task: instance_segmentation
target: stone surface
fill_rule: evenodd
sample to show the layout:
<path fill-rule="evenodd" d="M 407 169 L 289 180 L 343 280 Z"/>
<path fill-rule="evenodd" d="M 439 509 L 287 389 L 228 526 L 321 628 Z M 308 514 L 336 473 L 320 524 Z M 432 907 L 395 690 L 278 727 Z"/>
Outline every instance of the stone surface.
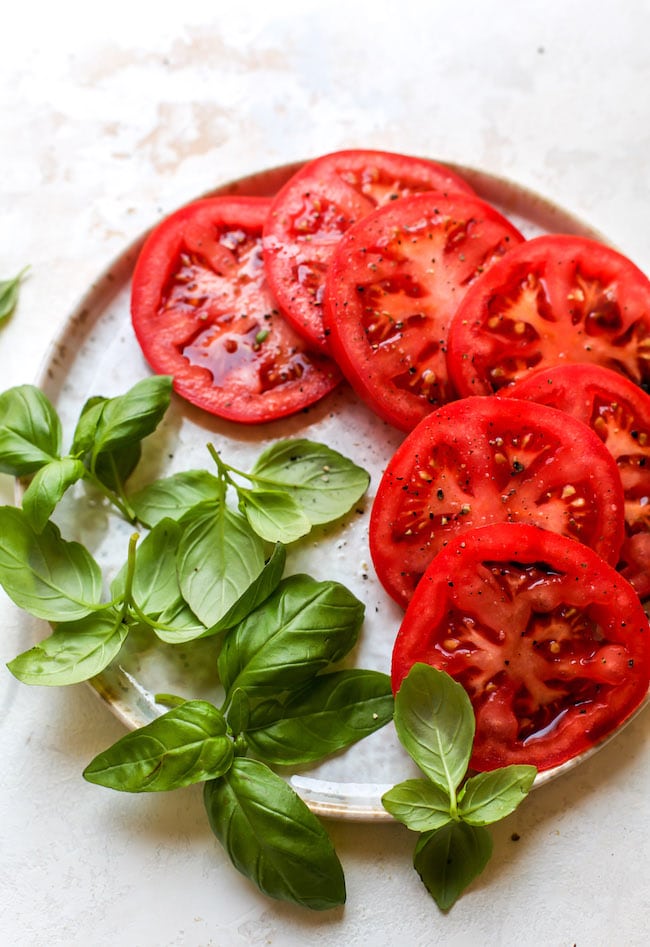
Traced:
<path fill-rule="evenodd" d="M 32 380 L 55 334 L 86 289 L 130 241 L 172 208 L 235 176 L 343 147 L 376 147 L 414 153 L 482 168 L 533 188 L 587 220 L 645 269 L 650 271 L 650 162 L 650 60 L 647 53 L 650 3 L 516 2 L 448 4 L 407 0 L 396 6 L 380 2 L 245 2 L 224 6 L 197 0 L 192 5 L 113 2 L 101 8 L 65 1 L 14 6 L 6 17 L 0 75 L 0 279 L 30 264 L 17 313 L 0 330 L 4 387 Z M 0 850 L 0 929 L 4 943 L 24 947 L 84 945 L 239 947 L 246 945 L 497 945 L 642 945 L 646 940 L 650 827 L 648 714 L 641 715 L 612 744 L 571 774 L 536 792 L 515 815 L 494 828 L 495 856 L 483 875 L 446 916 L 437 911 L 410 865 L 413 838 L 399 826 L 327 823 L 347 873 L 348 906 L 321 916 L 267 901 L 232 869 L 208 830 L 198 789 L 152 797 L 126 797 L 86 784 L 79 774 L 91 757 L 120 736 L 123 728 L 84 685 L 64 690 L 27 688 L 0 669 Z M 1 666 L 43 633 L 2 596 Z M 12 485 L 4 478 L 1 496 L 11 503 Z"/>

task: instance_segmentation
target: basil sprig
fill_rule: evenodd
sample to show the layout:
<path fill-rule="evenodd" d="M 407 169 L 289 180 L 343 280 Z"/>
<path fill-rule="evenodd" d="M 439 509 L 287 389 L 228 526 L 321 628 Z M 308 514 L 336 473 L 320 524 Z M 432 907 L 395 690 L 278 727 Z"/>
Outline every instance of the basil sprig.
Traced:
<path fill-rule="evenodd" d="M 150 377 L 117 398 L 93 397 L 82 408 L 68 454 L 62 451 L 62 423 L 45 395 L 31 385 L 20 386 L 0 395 L 0 470 L 30 479 L 21 508 L 0 507 L 0 583 L 19 606 L 52 624 L 52 634 L 8 664 L 15 677 L 29 684 L 66 685 L 98 675 L 118 655 L 131 629 L 146 627 L 169 645 L 222 633 L 224 640 L 211 672 L 226 692 L 222 706 L 170 696 L 159 699 L 172 708 L 148 725 L 127 735 L 95 758 L 84 771 L 86 780 L 126 792 L 166 791 L 202 781 L 208 821 L 235 865 L 269 895 L 323 911 L 345 901 L 344 873 L 325 829 L 295 792 L 269 766 L 309 764 L 340 751 L 385 725 L 392 718 L 393 700 L 388 676 L 379 672 L 335 666 L 355 647 L 363 618 L 363 605 L 342 585 L 299 575 L 284 578 L 285 544 L 306 535 L 313 526 L 343 516 L 368 488 L 369 475 L 339 453 L 304 439 L 282 442 L 266 449 L 249 474 L 229 466 L 209 444 L 217 472 L 189 471 L 159 480 L 129 496 L 125 485 L 140 459 L 142 439 L 154 431 L 170 402 L 171 379 Z M 86 547 L 65 539 L 51 517 L 66 491 L 80 479 L 99 489 L 124 517 L 150 528 L 144 538 L 132 534 L 125 563 L 112 581 L 107 601 L 100 567 Z M 238 506 L 227 503 L 234 491 Z"/>
<path fill-rule="evenodd" d="M 491 837 L 485 826 L 501 819 L 513 812 L 529 791 L 537 772 L 535 766 L 513 765 L 472 776 L 465 781 L 474 739 L 475 721 L 471 703 L 464 689 L 447 674 L 425 664 L 415 664 L 403 682 L 395 698 L 395 725 L 400 741 L 427 778 L 405 780 L 384 794 L 381 802 L 392 816 L 419 834 L 414 856 L 414 867 L 439 907 L 444 910 L 451 907 L 463 891 L 485 867 L 492 854 Z"/>
<path fill-rule="evenodd" d="M 249 472 L 240 471 L 227 463 L 211 443 L 208 448 L 217 469 L 216 474 L 198 470 L 185 471 L 157 481 L 130 496 L 130 503 L 142 523 L 152 526 L 165 517 L 180 519 L 201 502 L 217 502 L 223 498 L 227 489 L 232 487 L 237 497 L 239 509 L 256 535 L 267 542 L 290 543 L 308 534 L 313 526 L 333 521 L 347 513 L 361 498 L 367 490 L 370 478 L 366 471 L 338 452 L 321 444 L 303 438 L 282 440 L 265 449 Z"/>
<path fill-rule="evenodd" d="M 126 394 L 112 398 L 94 397 L 84 404 L 68 454 L 62 453 L 62 425 L 56 412 L 46 395 L 33 385 L 20 385 L 0 394 L 0 471 L 19 477 L 34 475 L 24 495 L 23 509 L 36 530 L 43 529 L 67 489 L 81 479 L 95 486 L 128 520 L 135 523 L 135 515 L 126 497 L 125 483 L 140 459 L 142 440 L 155 430 L 169 406 L 171 394 L 171 377 L 153 376 L 136 383 Z"/>
<path fill-rule="evenodd" d="M 97 674 L 112 661 L 131 628 L 145 624 L 166 644 L 179 644 L 222 632 L 243 620 L 271 594 L 281 580 L 285 562 L 284 544 L 304 536 L 314 524 L 342 516 L 360 499 L 369 482 L 368 474 L 343 455 L 305 439 L 280 442 L 264 451 L 251 473 L 240 472 L 226 463 L 212 445 L 207 445 L 217 471 L 191 470 L 160 479 L 129 495 L 126 484 L 140 457 L 142 440 L 155 431 L 171 399 L 171 378 L 154 376 L 140 381 L 122 396 L 89 398 L 80 412 L 68 454 L 62 451 L 62 424 L 50 401 L 36 386 L 22 385 L 0 394 L 0 471 L 31 479 L 23 495 L 22 509 L 0 508 L 0 582 L 17 605 L 54 625 L 51 636 L 10 663 L 11 671 L 28 683 L 67 684 Z M 66 541 L 50 518 L 69 487 L 81 480 L 99 489 L 123 517 L 151 528 L 139 544 L 133 536 L 128 559 L 112 583 L 108 602 L 102 599 L 102 579 L 98 564 L 84 546 Z M 231 491 L 237 498 L 236 508 L 227 501 Z M 105 614 L 105 621 L 91 619 L 94 612 Z M 106 629 L 114 623 L 117 633 L 109 635 Z"/>
<path fill-rule="evenodd" d="M 287 577 L 264 604 L 226 635 L 217 665 L 226 694 L 220 709 L 205 701 L 181 701 L 165 696 L 172 709 L 144 727 L 126 735 L 94 759 L 83 772 L 87 780 L 119 791 L 136 792 L 169 790 L 204 781 L 204 800 L 210 826 L 236 867 L 269 896 L 323 911 L 345 901 L 345 886 L 341 865 L 324 827 L 293 790 L 269 765 L 291 765 L 312 762 L 345 748 L 385 725 L 392 718 L 393 706 L 389 677 L 378 672 L 331 667 L 355 646 L 363 616 L 363 605 L 340 583 L 320 582 L 303 575 Z"/>

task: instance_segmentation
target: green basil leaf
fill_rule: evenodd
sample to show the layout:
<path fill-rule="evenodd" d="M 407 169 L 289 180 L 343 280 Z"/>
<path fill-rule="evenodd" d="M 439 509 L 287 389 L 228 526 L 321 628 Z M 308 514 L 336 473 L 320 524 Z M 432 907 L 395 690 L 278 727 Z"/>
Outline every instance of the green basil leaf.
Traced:
<path fill-rule="evenodd" d="M 13 278 L 5 280 L 0 280 L 0 322 L 7 320 L 14 312 L 18 302 L 21 282 L 29 267 L 28 266 L 23 268 L 17 276 Z"/>
<path fill-rule="evenodd" d="M 187 699 L 177 695 L 166 693 L 156 693 L 154 698 L 156 703 L 167 707 L 170 709 L 176 708 L 187 702 Z"/>
<path fill-rule="evenodd" d="M 293 575 L 284 580 L 264 605 L 253 612 L 226 636 L 218 661 L 220 679 L 227 692 L 241 686 L 251 697 L 276 697 L 280 691 L 300 689 L 330 664 L 339 660 L 356 644 L 365 606 L 343 586 L 334 582 L 318 582 L 307 575 Z"/>
<path fill-rule="evenodd" d="M 136 514 L 139 521 L 151 527 L 164 518 L 179 519 L 200 502 L 209 500 L 218 501 L 222 493 L 222 489 L 219 479 L 205 470 L 189 470 L 155 481 L 129 496 L 129 502 Z"/>
<path fill-rule="evenodd" d="M 210 631 L 199 620 L 181 596 L 161 612 L 157 619 L 150 622 L 154 632 L 159 639 L 169 644 L 182 644 L 206 636 Z"/>
<path fill-rule="evenodd" d="M 92 453 L 94 462 L 101 454 L 113 453 L 118 449 L 126 447 L 152 433 L 159 424 L 169 405 L 171 396 L 172 380 L 169 376 L 159 376 L 155 375 L 137 382 L 127 393 L 109 399 L 103 404 L 92 445 Z"/>
<path fill-rule="evenodd" d="M 95 612 L 77 621 L 61 623 L 51 635 L 32 648 L 13 659 L 7 666 L 14 676 L 25 684 L 59 686 L 74 684 L 90 679 L 105 669 L 118 655 L 129 629 L 115 610 L 108 608 L 99 612 Z"/>
<path fill-rule="evenodd" d="M 37 617 L 54 622 L 76 620 L 99 608 L 102 589 L 102 578 L 100 568 L 86 548 L 78 543 L 63 540 L 57 527 L 50 520 L 39 534 L 33 530 L 22 510 L 6 506 L 0 508 L 0 582 L 11 599 L 20 607 Z"/>
<path fill-rule="evenodd" d="M 176 556 L 180 535 L 180 529 L 177 523 L 171 520 L 161 520 L 138 545 L 135 552 L 135 564 L 131 592 L 132 598 L 138 608 L 148 617 L 155 619 L 167 608 L 174 605 L 180 597 L 179 585 L 176 568 Z M 115 597 L 123 597 L 125 593 L 125 584 L 128 567 L 128 562 L 122 568 L 115 578 L 111 586 L 111 594 Z"/>
<path fill-rule="evenodd" d="M 392 816 L 413 831 L 428 832 L 439 828 L 451 821 L 451 801 L 448 793 L 439 786 L 427 779 L 410 779 L 396 785 L 382 796 L 382 805 Z"/>
<path fill-rule="evenodd" d="M 426 664 L 416 663 L 402 683 L 395 701 L 395 725 L 399 739 L 411 757 L 431 780 L 452 795 L 466 772 L 471 754 L 475 725 L 474 716 L 470 701 L 464 689 L 447 674 Z"/>
<path fill-rule="evenodd" d="M 234 755 L 233 743 L 228 735 L 224 718 L 218 709 L 204 700 L 190 700 L 182 703 L 145 726 L 128 734 L 94 758 L 84 771 L 83 776 L 87 781 L 120 791 L 130 792 L 167 791 L 222 776 L 231 766 Z"/>
<path fill-rule="evenodd" d="M 223 618 L 259 576 L 265 566 L 265 546 L 262 540 L 252 531 L 245 518 L 227 508 L 225 504 L 203 503 L 195 507 L 186 522 L 179 544 L 177 560 L 181 592 L 191 609 L 207 627 L 211 627 Z"/>
<path fill-rule="evenodd" d="M 142 455 L 142 446 L 140 442 L 135 441 L 112 451 L 100 453 L 95 459 L 94 468 L 95 476 L 106 486 L 118 494 L 122 491 L 123 486 L 138 464 Z"/>
<path fill-rule="evenodd" d="M 237 737 L 247 729 L 249 724 L 251 709 L 251 703 L 245 691 L 240 688 L 236 688 L 230 695 L 227 717 L 228 723 L 233 734 Z"/>
<path fill-rule="evenodd" d="M 52 404 L 39 389 L 31 385 L 22 385 L 7 390 L 0 395 L 0 472 L 20 477 L 30 474 L 45 464 L 59 457 L 61 446 L 61 422 Z"/>
<path fill-rule="evenodd" d="M 206 783 L 204 791 L 205 806 L 212 830 L 226 850 L 234 866 L 268 896 L 318 910 L 327 910 L 345 902 L 345 884 L 342 868 L 331 842 L 323 826 L 291 788 L 278 776 L 259 761 L 236 757 L 229 772 L 218 780 Z"/>
<path fill-rule="evenodd" d="M 287 490 L 297 502 L 313 525 L 329 522 L 345 514 L 364 494 L 370 482 L 369 474 L 343 455 L 322 444 L 303 439 L 291 439 L 274 443 L 261 454 L 251 471 L 252 476 L 267 487 Z"/>
<path fill-rule="evenodd" d="M 447 910 L 452 906 L 465 889 L 484 869 L 492 854 L 492 840 L 486 828 L 468 825 L 462 822 L 452 822 L 432 832 L 421 836 L 417 843 L 414 858 L 414 866 L 425 886 L 436 902 L 441 910 Z"/>
<path fill-rule="evenodd" d="M 178 644 L 220 633 L 241 621 L 252 611 L 264 602 L 280 582 L 284 569 L 286 554 L 284 546 L 278 544 L 257 578 L 219 621 L 209 627 L 205 626 L 195 615 L 180 594 L 159 614 L 157 622 L 151 622 L 157 637 L 170 644 Z"/>
<path fill-rule="evenodd" d="M 26 516 L 33 528 L 38 532 L 42 530 L 68 488 L 83 477 L 85 469 L 81 461 L 69 457 L 47 463 L 37 471 L 23 496 L 22 506 Z"/>
<path fill-rule="evenodd" d="M 276 699 L 260 703 L 251 708 L 245 728 L 246 741 L 257 758 L 275 765 L 294 765 L 316 761 L 353 744 L 384 726 L 392 719 L 393 703 L 390 679 L 387 675 L 371 670 L 351 669 L 329 673 L 317 677 L 285 703 Z M 234 730 L 234 721 L 228 716 Z"/>
<path fill-rule="evenodd" d="M 101 396 L 94 396 L 86 400 L 81 412 L 74 432 L 72 444 L 70 450 L 70 454 L 76 457 L 81 457 L 91 451 L 104 408 L 109 399 Z"/>
<path fill-rule="evenodd" d="M 288 493 L 282 491 L 261 489 L 247 490 L 238 488 L 241 509 L 254 531 L 262 538 L 270 542 L 291 543 L 310 532 L 312 524 L 299 505 Z"/>
<path fill-rule="evenodd" d="M 528 793 L 534 781 L 537 771 L 536 767 L 524 765 L 511 765 L 492 771 L 478 774 L 467 781 L 458 796 L 459 814 L 464 821 L 473 825 L 486 825 L 497 821 L 511 814 Z"/>
<path fill-rule="evenodd" d="M 253 611 L 263 604 L 279 585 L 283 574 L 286 560 L 286 549 L 283 544 L 277 543 L 260 573 L 251 583 L 243 594 L 217 623 L 211 626 L 208 633 L 213 634 L 226 630 L 241 622 Z"/>

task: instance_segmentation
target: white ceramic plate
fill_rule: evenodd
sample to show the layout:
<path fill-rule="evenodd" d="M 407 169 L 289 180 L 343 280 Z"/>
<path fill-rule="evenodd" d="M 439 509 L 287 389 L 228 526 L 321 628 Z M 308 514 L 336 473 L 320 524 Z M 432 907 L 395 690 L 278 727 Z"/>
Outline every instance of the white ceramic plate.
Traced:
<path fill-rule="evenodd" d="M 212 467 L 205 445 L 211 440 L 232 465 L 247 470 L 264 446 L 282 437 L 308 437 L 337 449 L 371 472 L 372 480 L 366 500 L 341 523 L 318 529 L 288 552 L 287 573 L 305 571 L 318 579 L 340 580 L 366 604 L 366 617 L 360 642 L 353 656 L 357 666 L 388 671 L 393 640 L 403 612 L 386 595 L 373 573 L 367 542 L 368 516 L 384 465 L 404 436 L 376 418 L 344 385 L 304 415 L 252 428 L 218 420 L 175 398 L 161 428 L 147 441 L 144 457 L 134 477 L 134 485 L 190 467 Z M 114 396 L 122 393 L 149 372 L 132 331 L 129 313 L 130 278 L 143 237 L 124 251 L 90 289 L 53 343 L 37 382 L 60 411 L 68 444 L 77 417 L 86 398 L 92 395 Z M 116 662 L 89 683 L 129 729 L 147 724 L 165 709 L 156 705 L 152 694 L 166 692 L 188 697 L 218 698 L 214 641 L 207 639 L 180 647 L 167 646 L 148 636 L 131 636 Z M 416 773 L 389 726 L 349 749 L 304 772 L 285 774 L 312 810 L 321 815 L 356 820 L 389 819 L 379 800 L 384 790 Z M 557 206 L 516 184 L 468 168 L 456 167 L 482 197 L 496 205 L 527 237 L 546 232 L 568 232 L 603 239 L 601 235 Z M 95 554 L 109 582 L 124 560 L 132 527 L 118 520 L 105 506 L 89 499 L 82 486 L 65 499 L 58 514 L 66 538 L 80 540 Z M 226 185 L 212 193 L 270 195 L 297 169 L 298 164 L 268 170 Z M 538 777 L 537 784 L 545 782 L 594 753 L 596 746 L 578 758 Z"/>

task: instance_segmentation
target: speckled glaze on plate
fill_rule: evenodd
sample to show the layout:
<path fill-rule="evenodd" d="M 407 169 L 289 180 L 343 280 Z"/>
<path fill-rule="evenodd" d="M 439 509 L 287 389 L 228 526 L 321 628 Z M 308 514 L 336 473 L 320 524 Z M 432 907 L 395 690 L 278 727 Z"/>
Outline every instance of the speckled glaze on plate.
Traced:
<path fill-rule="evenodd" d="M 374 493 L 385 464 L 404 436 L 375 417 L 344 385 L 323 401 L 296 417 L 250 428 L 208 416 L 176 397 L 158 431 L 146 441 L 143 459 L 132 479 L 132 487 L 183 469 L 212 466 L 205 444 L 212 441 L 232 465 L 247 470 L 264 446 L 282 437 L 307 437 L 338 449 L 371 472 L 372 479 L 367 498 L 343 521 L 313 530 L 309 537 L 289 548 L 286 573 L 306 571 L 318 579 L 335 579 L 347 585 L 366 605 L 366 617 L 359 645 L 351 658 L 357 666 L 388 671 L 393 640 L 403 612 L 385 593 L 373 573 L 367 541 L 368 519 Z M 58 408 L 68 443 L 81 407 L 89 395 L 119 395 L 149 372 L 132 331 L 129 312 L 130 278 L 144 235 L 123 252 L 89 290 L 54 341 L 36 382 Z M 144 725 L 164 711 L 152 695 L 163 692 L 219 700 L 215 663 L 218 644 L 209 638 L 183 646 L 167 646 L 145 632 L 131 634 L 117 660 L 89 683 L 128 729 Z M 284 774 L 312 810 L 322 816 L 360 821 L 389 819 L 379 798 L 393 784 L 417 773 L 391 727 L 387 727 L 316 767 Z M 602 235 L 546 199 L 514 183 L 466 167 L 454 166 L 483 198 L 498 206 L 528 237 L 545 232 L 573 233 L 603 240 Z M 64 500 L 56 516 L 66 537 L 83 542 L 97 558 L 109 583 L 124 560 L 132 526 L 119 520 L 105 505 L 77 485 Z M 222 186 L 210 194 L 272 195 L 301 164 L 273 168 Z M 602 742 L 577 758 L 538 776 L 536 786 L 544 783 L 594 754 Z"/>

